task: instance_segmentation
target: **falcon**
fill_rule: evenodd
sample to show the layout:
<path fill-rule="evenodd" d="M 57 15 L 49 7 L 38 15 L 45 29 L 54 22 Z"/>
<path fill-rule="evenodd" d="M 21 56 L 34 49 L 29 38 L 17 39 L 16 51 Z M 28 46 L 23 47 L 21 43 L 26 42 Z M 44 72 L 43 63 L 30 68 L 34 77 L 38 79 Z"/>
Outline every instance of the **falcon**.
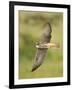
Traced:
<path fill-rule="evenodd" d="M 32 73 L 34 71 L 42 64 L 47 53 L 48 48 L 55 47 L 59 47 L 59 45 L 54 43 L 50 43 L 52 30 L 50 23 L 46 23 L 43 28 L 43 32 L 40 39 L 39 43 L 36 44 L 37 51 L 36 54 L 34 62 L 32 68 Z"/>

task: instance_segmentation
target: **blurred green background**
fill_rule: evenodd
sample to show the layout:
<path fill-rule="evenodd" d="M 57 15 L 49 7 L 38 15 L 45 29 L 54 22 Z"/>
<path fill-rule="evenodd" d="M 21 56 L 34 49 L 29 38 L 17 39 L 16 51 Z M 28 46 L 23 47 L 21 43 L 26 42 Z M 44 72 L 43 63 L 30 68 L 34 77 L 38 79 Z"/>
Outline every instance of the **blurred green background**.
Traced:
<path fill-rule="evenodd" d="M 40 12 L 24 11 L 20 10 L 19 13 L 19 79 L 36 78 L 43 78 L 58 77 L 62 77 L 63 75 L 63 13 L 55 12 Z M 58 43 L 60 44 L 60 48 L 57 49 L 53 48 L 48 49 L 48 52 L 46 57 L 45 58 L 44 62 L 36 71 L 32 72 L 31 71 L 35 56 L 37 49 L 35 48 L 36 42 L 38 42 L 43 31 L 43 25 L 47 22 L 49 22 L 51 24 L 52 30 L 52 35 L 51 42 Z"/>

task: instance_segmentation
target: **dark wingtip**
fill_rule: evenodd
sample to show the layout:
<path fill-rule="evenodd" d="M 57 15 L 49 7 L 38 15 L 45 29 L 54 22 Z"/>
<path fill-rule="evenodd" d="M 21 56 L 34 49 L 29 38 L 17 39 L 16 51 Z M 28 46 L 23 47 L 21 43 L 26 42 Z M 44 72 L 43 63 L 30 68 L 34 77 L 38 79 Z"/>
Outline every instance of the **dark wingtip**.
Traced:
<path fill-rule="evenodd" d="M 32 68 L 31 72 L 33 72 L 38 68 Z"/>
<path fill-rule="evenodd" d="M 41 64 L 37 66 L 34 66 L 31 71 L 32 72 L 36 71 L 37 69 L 38 68 L 39 68 Z"/>
<path fill-rule="evenodd" d="M 33 70 L 32 68 L 31 72 L 35 71 Z"/>

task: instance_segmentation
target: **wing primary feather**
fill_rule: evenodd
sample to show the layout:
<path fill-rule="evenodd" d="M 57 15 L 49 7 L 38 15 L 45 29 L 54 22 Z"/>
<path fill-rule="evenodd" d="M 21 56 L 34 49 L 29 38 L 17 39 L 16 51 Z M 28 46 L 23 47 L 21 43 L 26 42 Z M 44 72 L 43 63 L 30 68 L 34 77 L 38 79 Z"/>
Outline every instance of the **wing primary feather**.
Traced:
<path fill-rule="evenodd" d="M 32 73 L 34 71 L 39 67 L 40 67 L 40 66 L 43 62 L 46 55 L 47 51 L 48 48 L 38 48 L 35 58 L 32 70 L 31 69 Z M 51 25 L 48 23 L 46 23 L 43 29 L 44 29 L 40 40 L 40 43 L 45 44 L 45 43 L 49 43 L 51 38 L 51 31 L 52 33 Z"/>
<path fill-rule="evenodd" d="M 36 54 L 35 60 L 33 65 L 32 72 L 35 71 L 39 66 L 40 68 L 40 66 L 43 62 L 47 52 L 47 49 L 38 49 L 37 53 Z"/>

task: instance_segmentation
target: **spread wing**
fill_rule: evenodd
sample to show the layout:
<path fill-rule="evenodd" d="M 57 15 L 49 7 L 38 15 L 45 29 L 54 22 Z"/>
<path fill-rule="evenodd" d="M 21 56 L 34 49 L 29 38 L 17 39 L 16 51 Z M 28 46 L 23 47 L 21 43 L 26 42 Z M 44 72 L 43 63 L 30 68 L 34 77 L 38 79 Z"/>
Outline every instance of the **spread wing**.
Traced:
<path fill-rule="evenodd" d="M 38 48 L 38 50 L 37 50 L 34 62 L 32 69 L 32 71 L 35 71 L 43 62 L 47 52 L 47 48 Z M 42 44 L 49 43 L 51 38 L 51 34 L 52 30 L 50 24 L 48 23 L 47 22 L 44 28 L 43 33 L 40 40 L 40 44 Z"/>

